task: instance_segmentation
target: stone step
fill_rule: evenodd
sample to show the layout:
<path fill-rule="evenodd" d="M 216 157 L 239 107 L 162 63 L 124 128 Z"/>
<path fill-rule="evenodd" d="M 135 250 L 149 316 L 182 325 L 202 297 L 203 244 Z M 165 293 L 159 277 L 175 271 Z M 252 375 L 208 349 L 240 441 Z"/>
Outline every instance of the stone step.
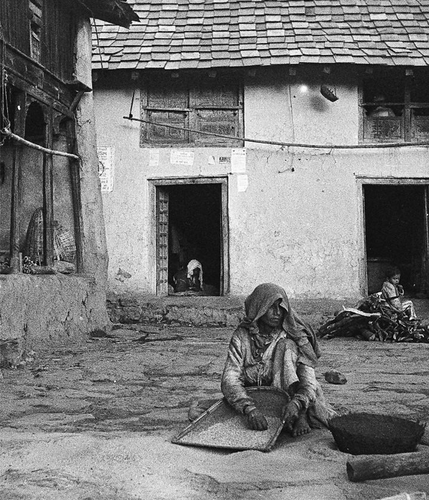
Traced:
<path fill-rule="evenodd" d="M 174 296 L 162 297 L 132 294 L 134 295 L 109 295 L 107 302 L 109 316 L 112 322 L 125 324 L 140 323 L 162 323 L 198 326 L 236 326 L 243 314 L 243 299 L 227 297 L 189 296 Z"/>
<path fill-rule="evenodd" d="M 107 302 L 109 317 L 113 323 L 132 324 L 159 323 L 176 324 L 194 326 L 205 326 L 236 327 L 244 315 L 244 296 L 174 296 L 160 297 L 151 295 L 129 294 L 120 295 L 116 294 L 109 294 Z M 321 325 L 345 304 L 337 300 L 313 299 L 301 300 L 293 301 L 293 306 L 299 315 L 315 327 Z"/>

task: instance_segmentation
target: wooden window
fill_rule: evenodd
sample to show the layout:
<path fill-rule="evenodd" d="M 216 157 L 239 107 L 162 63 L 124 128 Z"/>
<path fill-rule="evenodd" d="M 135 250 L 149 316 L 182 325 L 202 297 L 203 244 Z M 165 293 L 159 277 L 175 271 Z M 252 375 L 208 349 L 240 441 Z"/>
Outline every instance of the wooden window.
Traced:
<path fill-rule="evenodd" d="M 0 16 L 2 31 L 2 36 L 6 41 L 7 45 L 30 57 L 37 63 L 42 65 L 52 73 L 65 81 L 72 80 L 75 66 L 75 47 L 77 24 L 77 20 L 80 14 L 76 0 L 0 0 Z M 18 69 L 23 64 L 20 59 L 14 61 Z M 17 58 L 16 52 L 13 57 Z"/>
<path fill-rule="evenodd" d="M 363 142 L 414 142 L 429 140 L 429 90 L 427 84 L 429 73 L 427 68 L 406 69 L 402 68 L 375 68 L 372 74 L 365 76 L 362 83 L 361 102 L 362 133 L 361 138 Z"/>
<path fill-rule="evenodd" d="M 33 59 L 40 62 L 41 58 L 41 39 L 42 35 L 43 15 L 43 0 L 29 0 L 30 34 L 30 54 Z"/>
<path fill-rule="evenodd" d="M 175 127 L 162 127 L 155 125 L 143 123 L 141 129 L 141 146 L 155 145 L 210 146 L 215 145 L 242 146 L 242 142 L 239 138 L 242 134 L 242 102 L 239 83 L 234 79 L 223 76 L 209 77 L 210 76 L 170 78 L 165 77 L 151 79 L 141 93 L 141 114 L 143 119 L 151 122 L 170 125 Z M 201 134 L 181 129 L 190 129 L 205 132 Z"/>

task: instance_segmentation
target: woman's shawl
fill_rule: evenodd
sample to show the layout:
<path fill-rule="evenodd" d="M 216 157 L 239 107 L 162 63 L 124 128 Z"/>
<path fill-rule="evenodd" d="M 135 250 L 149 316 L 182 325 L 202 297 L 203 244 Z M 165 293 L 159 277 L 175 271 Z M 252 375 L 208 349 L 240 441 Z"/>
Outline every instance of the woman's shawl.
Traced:
<path fill-rule="evenodd" d="M 198 260 L 192 259 L 194 260 L 189 261 L 187 265 L 187 275 L 188 279 L 192 279 L 193 273 L 195 269 L 199 269 L 200 271 L 199 277 L 200 283 L 201 288 L 203 288 L 203 270 L 202 265 Z"/>
<path fill-rule="evenodd" d="M 288 337 L 295 341 L 299 350 L 299 361 L 314 368 L 320 355 L 320 351 L 315 333 L 312 328 L 299 317 L 289 304 L 289 300 L 285 291 L 282 287 L 271 283 L 264 283 L 257 286 L 251 294 L 245 299 L 245 310 L 246 316 L 239 326 L 248 330 L 250 335 L 257 335 L 259 331 L 258 325 L 258 321 L 278 299 L 282 299 L 280 305 L 285 311 L 284 318 L 282 326 Z"/>

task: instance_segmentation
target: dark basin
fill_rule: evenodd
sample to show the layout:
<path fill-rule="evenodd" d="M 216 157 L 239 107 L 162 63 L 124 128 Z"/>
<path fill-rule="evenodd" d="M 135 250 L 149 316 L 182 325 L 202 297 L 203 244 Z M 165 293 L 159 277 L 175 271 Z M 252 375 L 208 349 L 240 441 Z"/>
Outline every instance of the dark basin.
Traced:
<path fill-rule="evenodd" d="M 353 413 L 342 416 L 335 417 L 329 421 L 329 428 L 340 451 L 354 455 L 369 454 L 390 454 L 411 452 L 415 450 L 424 433 L 425 427 L 422 423 L 393 416 L 387 415 L 364 413 Z"/>

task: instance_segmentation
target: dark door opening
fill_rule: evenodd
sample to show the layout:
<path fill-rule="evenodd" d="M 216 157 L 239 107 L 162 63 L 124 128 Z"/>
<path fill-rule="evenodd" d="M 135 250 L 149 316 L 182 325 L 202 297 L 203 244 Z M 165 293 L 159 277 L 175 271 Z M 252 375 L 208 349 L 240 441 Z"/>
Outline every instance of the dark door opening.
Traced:
<path fill-rule="evenodd" d="M 208 295 L 219 295 L 220 286 L 221 248 L 221 186 L 217 184 L 191 184 L 187 185 L 168 186 L 169 197 L 169 284 L 173 285 L 173 275 L 182 267 L 186 267 L 187 263 L 194 259 L 198 260 L 202 264 L 204 288 Z"/>
<path fill-rule="evenodd" d="M 387 268 L 393 265 L 398 267 L 401 271 L 401 281 L 407 295 L 412 296 L 426 296 L 428 291 L 427 274 L 427 259 L 428 253 L 427 234 L 427 185 L 363 185 L 365 208 L 364 212 L 365 220 L 365 237 L 367 260 L 368 294 L 380 292 Z"/>
<path fill-rule="evenodd" d="M 203 274 L 203 288 L 202 295 L 222 295 L 225 289 L 224 282 L 224 242 L 225 228 L 223 227 L 224 213 L 222 188 L 225 186 L 221 183 L 182 183 L 158 186 L 158 201 L 162 197 L 164 209 L 164 216 L 160 217 L 158 223 L 158 247 L 160 278 L 162 282 L 167 277 L 168 283 L 168 294 L 174 294 L 174 288 L 173 276 L 181 269 L 186 269 L 188 263 L 192 260 L 196 260 L 201 263 Z M 166 289 L 158 285 L 159 294 L 166 293 Z M 168 223 L 160 224 L 161 220 Z M 163 275 L 163 268 L 167 272 Z"/>

